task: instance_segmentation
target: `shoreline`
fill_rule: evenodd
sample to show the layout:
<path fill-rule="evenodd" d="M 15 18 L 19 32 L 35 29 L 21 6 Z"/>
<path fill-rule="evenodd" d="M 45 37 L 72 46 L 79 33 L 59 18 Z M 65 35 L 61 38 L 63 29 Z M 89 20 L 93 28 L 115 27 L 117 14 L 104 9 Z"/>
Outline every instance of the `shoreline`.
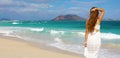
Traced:
<path fill-rule="evenodd" d="M 0 40 L 0 46 L 1 44 L 0 50 L 1 50 L 0 54 L 2 55 L 3 53 L 3 56 L 0 56 L 0 58 L 28 58 L 26 57 L 31 58 L 40 58 L 40 57 L 44 58 L 42 57 L 46 58 L 44 57 L 51 58 L 68 58 L 66 57 L 73 58 L 83 58 L 83 55 L 71 53 L 71 52 L 60 50 L 56 48 L 56 49 L 52 47 L 49 47 L 49 48 L 41 44 L 42 45 L 40 45 L 36 43 L 35 44 L 31 42 L 26 41 L 21 39 L 16 39 L 15 37 L 1 36 L 0 37 L 1 37 Z"/>

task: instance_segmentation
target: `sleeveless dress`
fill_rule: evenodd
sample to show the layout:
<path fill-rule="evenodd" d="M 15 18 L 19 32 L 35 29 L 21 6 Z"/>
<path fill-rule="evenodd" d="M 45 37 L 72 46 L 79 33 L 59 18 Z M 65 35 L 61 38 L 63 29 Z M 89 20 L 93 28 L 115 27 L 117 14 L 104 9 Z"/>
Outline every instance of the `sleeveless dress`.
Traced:
<path fill-rule="evenodd" d="M 100 25 L 97 24 L 94 28 L 95 28 L 94 31 L 94 32 L 88 34 L 87 47 L 85 47 L 84 54 L 85 57 L 88 58 L 98 58 L 98 53 L 101 45 L 101 41 L 100 34 Z M 99 31 L 95 31 L 98 30 L 99 30 Z"/>

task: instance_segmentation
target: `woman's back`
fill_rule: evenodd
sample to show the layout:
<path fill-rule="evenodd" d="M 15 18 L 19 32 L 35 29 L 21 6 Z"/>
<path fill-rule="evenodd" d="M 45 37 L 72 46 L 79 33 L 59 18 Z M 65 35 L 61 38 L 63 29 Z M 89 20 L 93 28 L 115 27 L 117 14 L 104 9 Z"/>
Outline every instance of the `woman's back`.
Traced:
<path fill-rule="evenodd" d="M 88 34 L 87 48 L 88 52 L 87 50 L 86 56 L 92 58 L 97 58 L 97 56 L 99 49 L 101 45 L 100 31 L 100 25 L 97 25 L 93 28 L 95 28 L 93 32 Z M 93 55 L 93 56 L 92 57 L 92 55 Z"/>

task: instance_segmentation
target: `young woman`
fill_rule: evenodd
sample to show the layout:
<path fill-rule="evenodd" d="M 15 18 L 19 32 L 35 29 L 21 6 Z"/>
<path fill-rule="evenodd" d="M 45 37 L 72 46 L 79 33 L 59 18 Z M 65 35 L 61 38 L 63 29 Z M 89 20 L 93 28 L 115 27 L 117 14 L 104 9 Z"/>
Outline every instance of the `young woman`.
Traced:
<path fill-rule="evenodd" d="M 87 58 L 97 58 L 98 56 L 98 52 L 101 45 L 100 31 L 100 22 L 101 22 L 104 15 L 104 10 L 101 8 L 92 7 L 90 10 L 90 15 L 87 21 L 86 22 L 86 28 L 85 37 L 84 44 L 85 50 L 84 54 L 86 57 Z"/>

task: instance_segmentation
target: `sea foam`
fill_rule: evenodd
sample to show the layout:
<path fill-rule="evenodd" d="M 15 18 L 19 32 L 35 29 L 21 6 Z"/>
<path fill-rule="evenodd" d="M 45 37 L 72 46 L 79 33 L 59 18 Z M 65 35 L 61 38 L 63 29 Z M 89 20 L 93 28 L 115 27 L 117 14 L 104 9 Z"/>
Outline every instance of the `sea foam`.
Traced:
<path fill-rule="evenodd" d="M 44 30 L 44 28 L 30 28 L 31 31 L 36 31 L 40 32 Z"/>
<path fill-rule="evenodd" d="M 108 39 L 120 39 L 120 35 L 112 33 L 102 33 L 101 36 L 101 38 Z"/>
<path fill-rule="evenodd" d="M 49 32 L 53 35 L 59 34 L 63 35 L 64 33 L 64 31 L 60 31 L 52 30 Z"/>
<path fill-rule="evenodd" d="M 52 43 L 48 45 L 62 50 L 63 50 L 71 52 L 78 54 L 83 54 L 83 46 L 72 44 L 66 44 L 66 43 L 62 41 L 63 40 L 59 38 L 55 38 L 55 43 Z"/>
<path fill-rule="evenodd" d="M 104 39 L 120 39 L 120 35 L 119 34 L 111 33 L 101 33 L 101 38 Z M 85 32 L 76 32 L 78 36 L 85 36 Z"/>

